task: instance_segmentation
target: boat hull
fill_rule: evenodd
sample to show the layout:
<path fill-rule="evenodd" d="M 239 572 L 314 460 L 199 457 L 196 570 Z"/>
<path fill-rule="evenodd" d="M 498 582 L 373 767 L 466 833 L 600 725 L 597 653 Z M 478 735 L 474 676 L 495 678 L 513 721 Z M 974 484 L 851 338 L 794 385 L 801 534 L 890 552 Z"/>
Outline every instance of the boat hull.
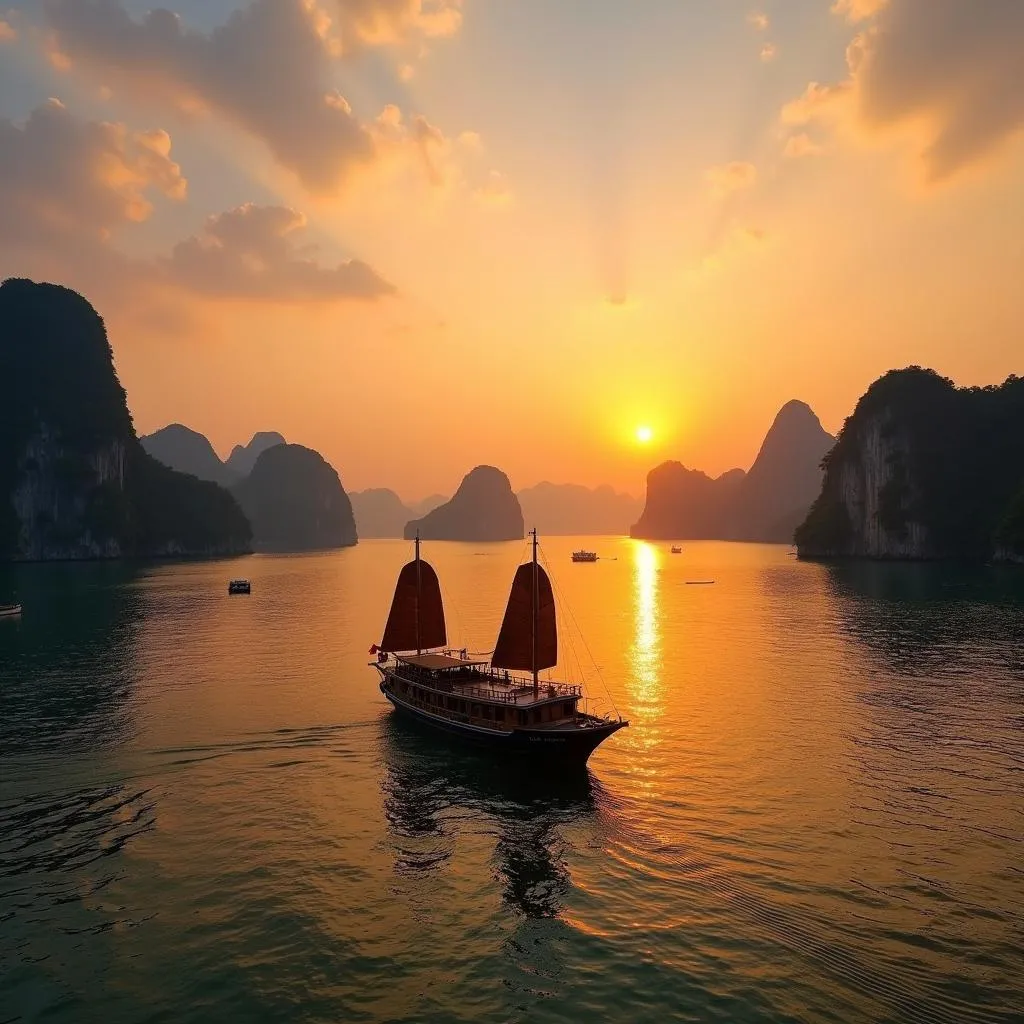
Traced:
<path fill-rule="evenodd" d="M 593 752 L 602 742 L 628 723 L 617 721 L 610 721 L 584 728 L 569 730 L 518 728 L 511 730 L 492 730 L 454 721 L 431 713 L 407 703 L 390 691 L 383 679 L 380 684 L 381 691 L 399 714 L 424 726 L 443 732 L 456 739 L 493 752 L 498 755 L 543 760 L 550 759 L 585 764 Z"/>

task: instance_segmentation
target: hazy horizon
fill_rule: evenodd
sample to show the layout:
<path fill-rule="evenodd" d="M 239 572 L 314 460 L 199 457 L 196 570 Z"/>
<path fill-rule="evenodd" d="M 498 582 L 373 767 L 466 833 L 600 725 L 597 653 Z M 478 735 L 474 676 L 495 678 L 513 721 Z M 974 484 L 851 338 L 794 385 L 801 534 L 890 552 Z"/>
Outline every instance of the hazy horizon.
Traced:
<path fill-rule="evenodd" d="M 106 320 L 119 374 L 140 436 L 177 421 L 205 434 L 221 456 L 263 429 L 321 451 L 351 491 L 383 486 L 405 495 L 453 492 L 468 469 L 485 462 L 506 471 L 517 490 L 551 479 L 642 495 L 647 471 L 669 458 L 716 476 L 751 464 L 776 412 L 791 398 L 806 401 L 833 435 L 865 389 L 886 370 L 918 363 L 966 385 L 996 384 L 1020 368 L 1020 223 L 1024 222 L 1023 5 L 997 0 L 965 19 L 962 0 L 799 0 L 705 4 L 652 0 L 620 3 L 456 0 L 164 0 L 178 21 L 139 0 L 8 0 L 0 12 L 0 273 L 57 282 L 82 291 Z"/>

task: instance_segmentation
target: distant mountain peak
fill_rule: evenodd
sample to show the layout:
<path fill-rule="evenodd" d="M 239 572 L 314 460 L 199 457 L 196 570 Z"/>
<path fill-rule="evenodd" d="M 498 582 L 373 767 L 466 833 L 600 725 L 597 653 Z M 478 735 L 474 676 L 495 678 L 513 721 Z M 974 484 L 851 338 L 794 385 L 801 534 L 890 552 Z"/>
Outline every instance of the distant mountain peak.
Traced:
<path fill-rule="evenodd" d="M 763 470 L 766 464 L 801 456 L 806 452 L 816 452 L 820 449 L 822 454 L 832 446 L 834 438 L 825 431 L 818 417 L 807 403 L 797 400 L 791 400 L 785 404 L 776 416 L 764 439 L 756 459 L 748 474 L 756 479 Z"/>
<path fill-rule="evenodd" d="M 259 456 L 265 451 L 273 447 L 287 443 L 283 435 L 275 431 L 261 431 L 255 433 L 247 445 L 235 445 L 226 461 L 226 466 L 238 477 L 245 477 L 251 472 Z"/>
<path fill-rule="evenodd" d="M 236 475 L 222 463 L 206 436 L 180 423 L 175 422 L 139 439 L 142 446 L 152 457 L 172 469 L 226 486 L 236 479 Z"/>
<path fill-rule="evenodd" d="M 421 518 L 409 522 L 405 528 L 405 536 L 408 540 L 419 530 L 423 539 L 491 541 L 519 539 L 524 536 L 523 515 L 517 498 L 505 473 L 493 466 L 479 465 L 465 475 L 452 499 Z"/>
<path fill-rule="evenodd" d="M 778 411 L 749 471 L 732 470 L 713 480 L 699 470 L 690 470 L 679 462 L 665 462 L 649 472 L 647 498 L 643 514 L 631 533 L 635 536 L 659 539 L 698 537 L 753 540 L 786 540 L 821 488 L 821 460 L 835 443 L 809 405 L 801 400 L 790 400 Z"/>

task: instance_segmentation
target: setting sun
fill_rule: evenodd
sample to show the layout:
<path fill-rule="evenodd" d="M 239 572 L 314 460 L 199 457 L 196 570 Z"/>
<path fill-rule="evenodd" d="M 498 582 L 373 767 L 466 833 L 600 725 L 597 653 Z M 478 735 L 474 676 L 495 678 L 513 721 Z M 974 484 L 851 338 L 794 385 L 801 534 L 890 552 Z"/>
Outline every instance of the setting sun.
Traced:
<path fill-rule="evenodd" d="M 653 430 L 648 426 L 638 426 L 636 429 L 635 435 L 638 442 L 642 444 L 647 444 L 653 439 Z"/>

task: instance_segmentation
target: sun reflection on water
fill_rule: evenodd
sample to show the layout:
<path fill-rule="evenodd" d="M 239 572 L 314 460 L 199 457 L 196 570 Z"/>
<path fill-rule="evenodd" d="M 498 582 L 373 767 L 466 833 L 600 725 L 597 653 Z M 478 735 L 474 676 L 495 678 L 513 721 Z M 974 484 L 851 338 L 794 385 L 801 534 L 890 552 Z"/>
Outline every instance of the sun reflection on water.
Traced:
<path fill-rule="evenodd" d="M 662 713 L 662 679 L 661 628 L 658 589 L 660 561 L 660 553 L 657 547 L 643 542 L 633 544 L 635 623 L 630 675 L 632 700 L 639 726 L 637 737 L 643 747 L 649 748 L 660 742 L 660 729 L 658 723 Z"/>

